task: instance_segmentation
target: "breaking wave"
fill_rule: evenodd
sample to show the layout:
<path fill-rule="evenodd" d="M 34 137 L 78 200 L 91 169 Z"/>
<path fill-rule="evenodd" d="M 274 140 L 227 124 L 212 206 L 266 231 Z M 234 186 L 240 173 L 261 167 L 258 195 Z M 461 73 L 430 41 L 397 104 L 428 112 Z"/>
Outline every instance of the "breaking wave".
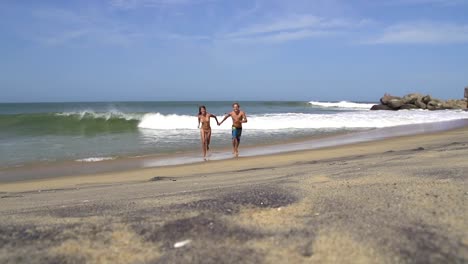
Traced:
<path fill-rule="evenodd" d="M 346 101 L 334 102 L 328 102 L 310 101 L 309 104 L 313 106 L 316 106 L 326 108 L 337 108 L 353 110 L 362 110 L 366 109 L 368 110 L 375 104 L 369 103 L 358 103 Z"/>
<path fill-rule="evenodd" d="M 133 132 L 140 129 L 163 130 L 197 130 L 197 119 L 195 115 L 186 115 L 151 113 L 128 113 L 112 112 L 96 113 L 89 111 L 80 112 L 37 114 L 26 114 L 0 115 L 0 132 L 14 135 L 29 134 L 36 134 L 40 135 L 49 134 L 76 134 L 83 135 L 101 133 L 110 133 Z M 433 122 L 437 122 L 468 118 L 468 112 L 457 110 L 430 111 L 422 110 L 386 111 L 372 111 L 362 110 L 360 111 L 344 111 L 333 113 L 279 113 L 248 115 L 249 122 L 244 124 L 244 128 L 259 130 L 298 129 L 345 128 L 373 128 Z M 231 120 L 227 120 L 219 127 L 212 118 L 211 125 L 212 129 L 230 129 Z M 218 116 L 219 121 L 224 116 Z"/>

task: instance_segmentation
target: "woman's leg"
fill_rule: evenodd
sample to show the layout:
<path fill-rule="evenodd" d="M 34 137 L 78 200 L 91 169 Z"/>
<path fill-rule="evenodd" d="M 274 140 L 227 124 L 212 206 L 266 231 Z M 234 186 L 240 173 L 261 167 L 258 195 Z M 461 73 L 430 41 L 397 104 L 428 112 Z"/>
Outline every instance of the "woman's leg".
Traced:
<path fill-rule="evenodd" d="M 207 152 L 206 145 L 206 135 L 204 130 L 202 128 L 200 131 L 201 138 L 202 148 L 203 158 L 207 157 L 206 156 L 206 150 Z"/>
<path fill-rule="evenodd" d="M 207 150 L 208 152 L 211 138 L 211 129 L 207 131 L 206 132 L 205 136 L 207 144 L 206 150 Z"/>

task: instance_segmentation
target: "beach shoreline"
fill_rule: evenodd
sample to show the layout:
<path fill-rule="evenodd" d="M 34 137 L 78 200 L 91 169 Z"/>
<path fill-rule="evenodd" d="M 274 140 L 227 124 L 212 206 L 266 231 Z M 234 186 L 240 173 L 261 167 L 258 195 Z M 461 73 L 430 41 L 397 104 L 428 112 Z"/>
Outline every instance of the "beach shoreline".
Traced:
<path fill-rule="evenodd" d="M 168 159 L 166 155 L 160 155 L 156 160 L 154 155 L 142 157 L 121 159 L 92 163 L 67 162 L 59 163 L 58 167 L 47 165 L 28 168 L 13 168 L 14 172 L 10 175 L 2 171 L 0 186 L 0 192 L 44 190 L 52 189 L 71 188 L 78 186 L 80 181 L 85 180 L 87 185 L 132 182 L 136 182 L 149 179 L 149 174 L 166 174 L 170 177 L 182 176 L 186 171 L 199 171 L 204 172 L 208 169 L 212 173 L 223 172 L 222 167 L 231 167 L 237 163 L 243 164 L 237 168 L 242 169 L 244 164 L 265 164 L 277 159 L 282 160 L 289 156 L 296 158 L 302 156 L 322 156 L 321 152 L 327 154 L 322 157 L 337 158 L 352 155 L 351 150 L 371 144 L 379 145 L 379 142 L 387 142 L 403 140 L 408 140 L 461 130 L 468 129 L 468 119 L 452 121 L 410 125 L 370 130 L 311 138 L 307 140 L 295 140 L 280 144 L 274 144 L 259 146 L 253 146 L 242 149 L 242 154 L 240 158 L 236 159 L 231 156 L 227 148 L 220 157 L 204 162 L 198 153 L 192 153 L 188 156 L 175 155 Z M 183 161 L 182 163 L 168 164 L 165 160 Z M 24 177 L 25 173 L 29 173 L 33 176 L 37 175 L 40 177 Z M 52 171 L 54 175 L 46 175 Z M 98 166 L 96 171 L 93 165 Z"/>
<path fill-rule="evenodd" d="M 190 165 L 204 162 L 202 158 L 198 152 L 185 152 L 173 154 L 159 154 L 123 157 L 95 162 L 71 161 L 52 162 L 30 165 L 4 168 L 0 170 L 0 184 L 5 183 L 36 181 L 65 177 L 74 177 L 106 174 L 118 172 L 130 172 L 142 169 Z M 376 128 L 362 131 L 342 132 L 324 135 L 304 137 L 300 139 L 290 140 L 280 143 L 253 145 L 242 147 L 241 157 L 248 157 L 265 156 L 284 153 L 312 150 L 343 145 L 374 141 L 403 136 L 434 133 L 456 129 L 468 126 L 468 118 L 450 121 L 407 125 L 384 128 Z M 209 162 L 231 159 L 230 147 L 211 151 L 209 158 Z"/>

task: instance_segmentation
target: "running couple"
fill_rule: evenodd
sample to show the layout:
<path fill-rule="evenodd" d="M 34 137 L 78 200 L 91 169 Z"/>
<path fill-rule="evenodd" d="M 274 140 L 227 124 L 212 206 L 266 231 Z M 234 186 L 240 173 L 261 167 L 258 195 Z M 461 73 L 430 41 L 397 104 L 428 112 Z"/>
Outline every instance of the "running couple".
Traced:
<path fill-rule="evenodd" d="M 223 121 L 219 122 L 216 116 L 207 112 L 205 106 L 199 106 L 198 123 L 198 128 L 200 128 L 200 122 L 202 126 L 200 130 L 202 147 L 203 158 L 206 160 L 207 151 L 209 150 L 209 146 L 211 137 L 211 133 L 210 118 L 214 118 L 219 126 L 229 117 L 231 117 L 233 122 L 232 127 L 232 139 L 233 153 L 235 157 L 239 156 L 238 149 L 242 132 L 242 123 L 247 123 L 247 117 L 245 113 L 240 108 L 239 103 L 233 103 L 232 105 L 233 111 L 225 115 Z"/>

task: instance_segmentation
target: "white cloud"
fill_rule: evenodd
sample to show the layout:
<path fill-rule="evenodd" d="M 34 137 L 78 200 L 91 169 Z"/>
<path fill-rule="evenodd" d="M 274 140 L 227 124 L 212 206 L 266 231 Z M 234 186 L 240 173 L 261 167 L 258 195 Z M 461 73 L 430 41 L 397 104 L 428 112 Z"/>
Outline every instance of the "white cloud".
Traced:
<path fill-rule="evenodd" d="M 259 0 L 255 0 L 255 1 L 251 7 L 246 9 L 237 11 L 234 16 L 234 20 L 238 20 L 247 19 L 255 15 L 261 10 L 262 10 L 262 5 Z"/>
<path fill-rule="evenodd" d="M 382 34 L 372 39 L 365 41 L 365 43 L 372 44 L 445 44 L 464 43 L 468 43 L 468 25 L 464 25 L 449 23 L 418 22 L 417 22 L 415 23 L 407 23 L 390 26 L 385 29 Z"/>
<path fill-rule="evenodd" d="M 310 38 L 323 38 L 345 33 L 353 33 L 358 28 L 365 27 L 374 22 L 369 20 L 356 20 L 333 17 L 323 17 L 306 14 L 300 14 L 282 10 L 277 14 L 271 13 L 262 16 L 263 3 L 257 1 L 242 13 L 236 12 L 233 17 L 227 16 L 223 22 L 206 29 L 203 32 L 189 27 L 178 32 L 174 30 L 171 23 L 156 24 L 154 21 L 142 27 L 128 20 L 118 20 L 112 14 L 113 10 L 89 9 L 80 9 L 76 10 L 47 8 L 33 11 L 33 15 L 37 23 L 32 27 L 40 30 L 33 30 L 29 33 L 37 41 L 47 45 L 63 45 L 69 43 L 97 43 L 117 45 L 128 45 L 136 41 L 152 39 L 175 41 L 204 41 L 278 43 L 293 41 Z M 129 9 L 155 6 L 170 5 L 174 7 L 212 2 L 218 0 L 109 0 L 112 6 L 119 9 Z M 180 34 L 181 31 L 189 34 Z"/>
<path fill-rule="evenodd" d="M 48 36 L 43 36 L 39 37 L 38 36 L 36 40 L 45 44 L 48 45 L 54 46 L 63 44 L 67 42 L 82 38 L 89 34 L 89 30 L 70 30 L 72 31 L 67 31 L 60 33 Z"/>
<path fill-rule="evenodd" d="M 40 9 L 34 10 L 32 11 L 32 15 L 36 18 L 42 21 L 58 22 L 67 24 L 74 23 L 86 23 L 87 20 L 86 17 L 80 15 L 74 12 L 68 10 L 56 8 L 48 8 L 46 9 Z"/>
<path fill-rule="evenodd" d="M 277 32 L 288 31 L 300 30 L 311 27 L 319 25 L 321 18 L 313 16 L 298 16 L 279 20 L 269 23 L 259 24 L 255 24 L 231 33 L 227 34 L 226 37 L 238 37 L 254 35 L 261 34 L 265 34 Z"/>
<path fill-rule="evenodd" d="M 247 26 L 226 34 L 224 34 L 219 38 L 226 40 L 230 40 L 236 42 L 270 42 L 275 43 L 317 37 L 321 37 L 335 35 L 343 31 L 350 30 L 370 24 L 373 21 L 367 20 L 362 20 L 356 21 L 344 19 L 332 19 L 309 15 L 293 15 L 265 23 L 259 23 Z"/>
<path fill-rule="evenodd" d="M 309 38 L 318 37 L 329 36 L 335 33 L 325 31 L 315 30 L 317 31 L 309 30 L 297 30 L 299 31 L 285 32 L 278 32 L 278 33 L 259 36 L 253 37 L 242 37 L 231 39 L 231 41 L 241 43 L 280 43 L 284 42 L 304 39 Z"/>
<path fill-rule="evenodd" d="M 467 3 L 466 0 L 392 0 L 390 1 L 386 0 L 384 3 L 388 5 L 410 5 L 429 4 L 435 4 L 445 6 L 452 6 L 456 5 L 465 4 Z"/>
<path fill-rule="evenodd" d="M 126 9 L 131 9 L 143 7 L 154 7 L 169 6 L 173 6 L 191 4 L 195 4 L 203 2 L 208 0 L 110 0 L 110 4 L 113 6 L 117 8 Z"/>
<path fill-rule="evenodd" d="M 210 36 L 200 35 L 184 35 L 180 34 L 170 33 L 171 34 L 158 35 L 159 38 L 170 40 L 179 40 L 183 41 L 192 40 L 210 40 L 211 38 Z"/>
<path fill-rule="evenodd" d="M 86 12 L 82 12 L 53 8 L 45 9 L 33 10 L 32 13 L 34 21 L 26 33 L 28 38 L 45 45 L 57 46 L 72 43 L 78 44 L 83 43 L 96 43 L 116 45 L 128 45 L 134 40 L 142 37 L 143 33 L 136 28 L 116 22 L 116 21 L 108 18 L 100 13 Z"/>

